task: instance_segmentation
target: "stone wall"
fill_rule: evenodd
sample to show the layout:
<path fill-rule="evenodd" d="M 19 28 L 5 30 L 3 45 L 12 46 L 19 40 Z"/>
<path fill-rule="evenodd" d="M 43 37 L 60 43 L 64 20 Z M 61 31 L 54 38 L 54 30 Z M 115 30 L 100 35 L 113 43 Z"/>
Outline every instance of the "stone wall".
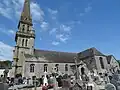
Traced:
<path fill-rule="evenodd" d="M 70 65 L 74 65 L 71 63 L 41 63 L 37 62 L 39 63 L 35 62 L 31 63 L 33 62 L 25 62 L 25 66 L 24 75 L 26 77 L 30 77 L 31 78 L 33 76 L 37 76 L 39 79 L 43 74 L 44 76 L 44 64 L 45 64 L 49 65 L 47 67 L 47 73 L 50 74 L 51 74 L 52 71 L 56 64 L 60 65 L 58 67 L 58 73 L 61 74 L 61 75 L 66 73 L 65 70 L 65 65 L 68 64 L 68 74 L 72 74 L 72 72 L 70 66 Z M 35 64 L 34 71 L 32 74 L 30 71 L 30 64 Z"/>
<path fill-rule="evenodd" d="M 24 88 L 22 89 L 16 89 L 19 90 L 35 90 L 35 88 Z M 36 90 L 42 90 L 42 88 L 41 87 L 37 87 Z M 13 89 L 9 89 L 7 90 L 11 90 Z"/>
<path fill-rule="evenodd" d="M 99 72 L 100 73 L 104 73 L 107 69 L 108 71 L 108 65 L 106 56 L 95 56 L 96 63 L 97 69 Z M 104 68 L 102 68 L 102 66 L 100 62 L 100 58 L 102 58 L 102 60 Z"/>
<path fill-rule="evenodd" d="M 94 56 L 92 57 L 88 57 L 84 59 L 81 60 L 86 64 L 86 65 L 89 70 L 92 70 L 93 68 L 96 69 L 96 61 Z"/>

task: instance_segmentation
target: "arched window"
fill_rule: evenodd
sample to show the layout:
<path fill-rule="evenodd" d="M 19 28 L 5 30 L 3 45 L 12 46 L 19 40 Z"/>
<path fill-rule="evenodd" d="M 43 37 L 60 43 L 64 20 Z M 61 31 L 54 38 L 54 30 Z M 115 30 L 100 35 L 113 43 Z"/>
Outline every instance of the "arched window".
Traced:
<path fill-rule="evenodd" d="M 104 67 L 103 58 L 101 57 L 98 59 L 100 60 L 101 68 L 104 69 Z"/>
<path fill-rule="evenodd" d="M 28 45 L 28 40 L 26 39 L 25 47 L 26 46 Z"/>
<path fill-rule="evenodd" d="M 65 71 L 68 71 L 68 64 L 66 64 L 65 67 Z"/>
<path fill-rule="evenodd" d="M 30 72 L 32 72 L 33 74 L 34 70 L 35 64 L 30 64 Z"/>
<path fill-rule="evenodd" d="M 24 46 L 24 39 L 22 39 L 22 46 Z"/>
<path fill-rule="evenodd" d="M 56 64 L 55 66 L 56 68 L 57 73 L 59 70 L 59 64 Z"/>
<path fill-rule="evenodd" d="M 84 73 L 85 75 L 85 70 L 82 66 L 81 71 L 82 76 Z"/>
<path fill-rule="evenodd" d="M 25 25 L 23 23 L 22 28 L 23 33 L 25 29 Z"/>
<path fill-rule="evenodd" d="M 47 66 L 49 65 L 45 64 L 44 65 L 44 72 L 47 72 Z"/>
<path fill-rule="evenodd" d="M 27 26 L 27 33 L 29 30 L 29 26 Z"/>

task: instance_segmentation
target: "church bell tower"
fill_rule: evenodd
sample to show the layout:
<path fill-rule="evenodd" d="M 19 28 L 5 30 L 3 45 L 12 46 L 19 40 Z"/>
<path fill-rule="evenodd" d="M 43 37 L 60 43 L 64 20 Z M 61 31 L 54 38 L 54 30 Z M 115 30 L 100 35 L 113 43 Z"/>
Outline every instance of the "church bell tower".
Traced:
<path fill-rule="evenodd" d="M 25 0 L 24 3 L 23 11 L 22 11 L 18 26 L 18 32 L 17 30 L 15 40 L 16 44 L 14 52 L 14 56 L 13 60 L 14 58 L 15 73 L 16 74 L 22 74 L 22 72 L 25 60 L 24 57 L 25 54 L 33 55 L 34 53 L 34 46 L 35 32 L 32 27 L 33 26 L 32 22 L 32 18 L 30 12 L 30 0 Z"/>

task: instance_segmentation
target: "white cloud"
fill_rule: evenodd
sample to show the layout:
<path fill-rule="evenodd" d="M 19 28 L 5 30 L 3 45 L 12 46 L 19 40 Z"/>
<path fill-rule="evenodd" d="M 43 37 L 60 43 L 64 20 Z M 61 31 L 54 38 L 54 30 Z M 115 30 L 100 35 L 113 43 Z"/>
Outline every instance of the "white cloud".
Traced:
<path fill-rule="evenodd" d="M 24 2 L 24 0 L 1 0 L 0 5 L 0 14 L 7 18 L 10 18 L 8 19 L 12 18 L 12 20 L 17 19 L 19 18 L 23 8 Z M 58 10 L 54 9 L 55 10 L 48 8 L 48 13 L 49 11 L 50 16 L 55 23 L 54 22 L 55 28 L 51 29 L 52 30 L 47 32 L 50 34 L 50 35 L 54 33 L 54 37 L 60 41 L 61 42 L 65 42 L 69 39 L 68 35 L 69 36 L 68 34 L 70 34 L 72 29 L 72 27 L 68 25 L 62 24 L 57 21 Z M 38 3 L 32 2 L 31 3 L 31 11 L 32 15 L 33 23 L 40 24 L 40 26 L 39 24 L 40 28 L 44 31 L 48 31 L 46 30 L 50 29 L 51 23 L 50 24 L 47 20 L 46 21 L 44 17 L 45 15 L 44 11 L 43 11 Z M 5 29 L 5 32 L 4 33 L 11 35 L 15 34 L 15 32 L 13 30 Z M 55 36 L 60 34 L 62 34 L 60 33 L 64 34 L 63 36 L 59 37 L 59 39 Z M 8 10 L 5 10 L 6 9 Z"/>
<path fill-rule="evenodd" d="M 93 7 L 89 6 L 85 8 L 85 13 L 89 12 L 93 9 L 91 8 Z"/>
<path fill-rule="evenodd" d="M 48 8 L 48 12 L 51 14 L 51 18 L 54 20 L 58 19 L 57 18 L 58 11 L 56 10 L 55 10 Z"/>
<path fill-rule="evenodd" d="M 3 3 L 7 6 L 11 5 L 9 4 L 11 3 L 7 0 L 3 0 Z"/>
<path fill-rule="evenodd" d="M 50 31 L 49 32 L 50 35 L 55 36 L 56 40 L 60 41 L 58 42 L 61 43 L 59 42 L 66 43 L 69 38 L 70 38 L 72 27 L 68 26 L 70 25 L 60 24 L 58 27 L 54 28 Z"/>
<path fill-rule="evenodd" d="M 10 30 L 7 32 L 14 35 L 15 33 L 15 31 L 14 30 Z"/>
<path fill-rule="evenodd" d="M 83 16 L 84 14 L 85 13 L 80 13 L 80 16 Z"/>
<path fill-rule="evenodd" d="M 54 20 L 56 20 L 58 18 L 55 16 L 50 17 Z"/>
<path fill-rule="evenodd" d="M 1 29 L 0 27 L 0 32 L 5 34 L 13 38 L 13 35 L 15 35 L 15 31 L 11 29 L 8 29 L 4 27 L 2 27 Z"/>
<path fill-rule="evenodd" d="M 66 43 L 66 42 L 69 38 L 69 35 L 58 34 L 57 36 L 56 34 L 56 38 L 60 41 Z"/>
<path fill-rule="evenodd" d="M 54 33 L 56 33 L 57 29 L 58 28 L 53 28 L 49 33 L 50 35 Z"/>
<path fill-rule="evenodd" d="M 72 21 L 68 22 L 69 26 L 71 29 L 72 32 L 72 28 L 76 26 L 77 25 L 83 24 L 81 23 L 83 22 L 78 20 L 78 21 L 73 20 L 75 21 Z"/>
<path fill-rule="evenodd" d="M 33 20 L 38 21 L 43 21 L 44 20 L 43 16 L 44 18 L 44 12 L 43 11 L 37 3 L 33 3 L 32 1 L 31 6 L 31 11 Z"/>
<path fill-rule="evenodd" d="M 15 20 L 15 16 L 17 20 L 20 16 L 23 8 L 24 2 L 24 0 L 1 0 L 0 3 L 0 15 L 1 15 L 9 19 L 13 19 L 14 18 Z M 31 11 L 33 19 L 33 21 L 43 21 L 44 20 L 43 15 L 44 17 L 44 13 L 40 7 L 37 3 L 31 2 Z"/>
<path fill-rule="evenodd" d="M 10 46 L 0 41 L 0 60 L 12 60 L 13 54 L 13 47 Z"/>
<path fill-rule="evenodd" d="M 84 7 L 84 12 L 80 13 L 80 16 L 84 16 L 84 15 L 92 10 L 92 6 L 91 5 L 93 4 L 89 3 L 88 4 L 88 5 L 85 9 Z"/>
<path fill-rule="evenodd" d="M 12 15 L 13 13 L 12 19 L 14 17 L 19 18 L 21 14 L 22 8 L 23 8 L 24 0 L 6 0 L 9 1 L 11 3 L 10 6 L 12 8 L 13 12 Z"/>
<path fill-rule="evenodd" d="M 57 37 L 58 39 L 64 36 L 63 34 L 58 34 L 60 35 L 56 35 L 56 39 Z"/>
<path fill-rule="evenodd" d="M 70 26 L 62 25 L 64 24 L 60 25 L 60 29 L 66 32 L 70 32 L 72 28 Z"/>
<path fill-rule="evenodd" d="M 56 45 L 55 46 L 60 44 L 60 42 L 53 41 L 52 44 L 52 45 Z"/>
<path fill-rule="evenodd" d="M 66 37 L 62 37 L 61 36 L 60 41 L 66 43 L 66 41 L 70 38 Z"/>
<path fill-rule="evenodd" d="M 11 19 L 11 8 L 4 8 L 0 7 L 0 15 L 1 15 L 7 18 Z"/>
<path fill-rule="evenodd" d="M 40 26 L 42 30 L 46 31 L 47 29 L 48 31 L 49 26 L 50 25 L 46 22 L 42 22 Z"/>
<path fill-rule="evenodd" d="M 59 11 L 48 8 L 48 12 L 52 14 L 52 15 L 56 15 L 58 12 Z"/>

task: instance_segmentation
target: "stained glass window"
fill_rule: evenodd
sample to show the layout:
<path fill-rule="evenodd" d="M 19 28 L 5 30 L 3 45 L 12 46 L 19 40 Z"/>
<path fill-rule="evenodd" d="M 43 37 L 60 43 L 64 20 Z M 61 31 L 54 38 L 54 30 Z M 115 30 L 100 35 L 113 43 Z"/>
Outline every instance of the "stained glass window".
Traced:
<path fill-rule="evenodd" d="M 104 67 L 103 58 L 101 57 L 98 59 L 100 60 L 101 68 L 104 69 Z"/>
<path fill-rule="evenodd" d="M 30 64 L 30 72 L 34 72 L 34 68 L 35 64 Z"/>

